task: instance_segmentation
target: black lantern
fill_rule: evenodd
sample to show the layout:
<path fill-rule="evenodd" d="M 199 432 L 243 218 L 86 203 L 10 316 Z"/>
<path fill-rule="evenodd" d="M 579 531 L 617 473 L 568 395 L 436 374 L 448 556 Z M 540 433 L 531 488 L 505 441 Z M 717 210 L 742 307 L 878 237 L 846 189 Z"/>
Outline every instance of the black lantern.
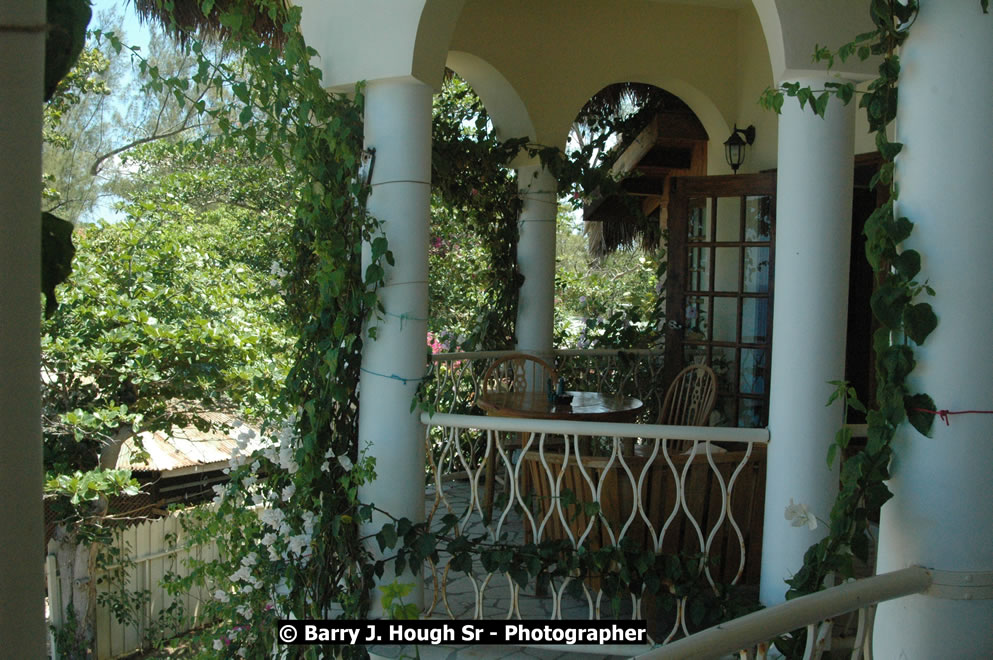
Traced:
<path fill-rule="evenodd" d="M 738 129 L 736 124 L 731 135 L 724 143 L 726 159 L 735 174 L 744 160 L 746 145 L 753 144 L 755 136 L 755 127 L 751 125 L 744 129 Z"/>

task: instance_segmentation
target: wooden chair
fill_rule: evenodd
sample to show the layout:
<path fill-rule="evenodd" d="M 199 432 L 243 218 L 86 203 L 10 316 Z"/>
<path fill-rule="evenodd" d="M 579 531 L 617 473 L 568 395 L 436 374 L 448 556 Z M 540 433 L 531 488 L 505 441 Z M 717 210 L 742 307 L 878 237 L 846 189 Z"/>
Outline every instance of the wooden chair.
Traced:
<path fill-rule="evenodd" d="M 499 358 L 492 363 L 484 374 L 481 385 L 481 393 L 502 392 L 522 392 L 531 391 L 544 392 L 550 378 L 554 387 L 557 380 L 557 371 L 543 359 L 532 355 L 521 353 L 516 353 Z"/>
<path fill-rule="evenodd" d="M 549 378 L 554 388 L 557 380 L 557 373 L 553 366 L 544 360 L 533 355 L 521 353 L 514 353 L 495 360 L 485 372 L 480 387 L 480 394 L 500 392 L 545 392 Z M 491 455 L 486 468 L 486 489 L 483 506 L 487 517 L 492 517 L 497 457 L 493 446 L 487 447 Z"/>
<path fill-rule="evenodd" d="M 701 426 L 709 426 L 709 417 L 715 405 L 716 393 L 716 375 L 710 367 L 705 365 L 690 365 L 679 372 L 668 388 L 658 420 L 657 424 Z"/>

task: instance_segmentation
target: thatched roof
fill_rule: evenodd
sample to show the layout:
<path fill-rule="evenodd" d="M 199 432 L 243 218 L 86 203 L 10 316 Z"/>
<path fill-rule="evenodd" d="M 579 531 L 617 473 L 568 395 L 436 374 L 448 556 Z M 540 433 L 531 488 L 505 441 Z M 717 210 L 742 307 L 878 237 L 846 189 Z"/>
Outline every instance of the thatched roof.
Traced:
<path fill-rule="evenodd" d="M 270 16 L 267 10 L 261 10 L 253 0 L 216 0 L 209 15 L 204 15 L 197 0 L 173 0 L 174 9 L 170 11 L 164 9 L 162 0 L 131 0 L 142 22 L 156 22 L 183 41 L 195 36 L 203 38 L 224 38 L 230 31 L 220 23 L 220 16 L 234 6 L 244 5 L 248 7 L 254 30 L 261 40 L 270 45 L 280 47 L 285 39 L 282 27 L 286 20 L 290 0 L 278 0 L 279 11 L 275 17 Z"/>
<path fill-rule="evenodd" d="M 600 258 L 615 250 L 638 244 L 650 250 L 658 245 L 660 230 L 659 225 L 658 202 L 645 204 L 646 197 L 658 199 L 664 196 L 666 180 L 672 171 L 689 170 L 692 162 L 687 140 L 708 140 L 706 132 L 690 108 L 677 97 L 657 87 L 638 83 L 620 83 L 604 88 L 585 105 L 576 121 L 589 121 L 599 116 L 617 116 L 624 105 L 631 104 L 639 110 L 620 124 L 620 139 L 608 156 L 615 175 L 624 176 L 620 192 L 604 196 L 598 188 L 584 209 L 585 230 L 591 255 Z"/>

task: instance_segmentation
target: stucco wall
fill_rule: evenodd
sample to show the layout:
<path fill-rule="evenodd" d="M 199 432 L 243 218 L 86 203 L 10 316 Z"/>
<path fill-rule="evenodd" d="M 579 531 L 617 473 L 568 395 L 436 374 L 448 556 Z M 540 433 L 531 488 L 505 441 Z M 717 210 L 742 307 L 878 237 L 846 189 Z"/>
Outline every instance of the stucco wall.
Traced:
<path fill-rule="evenodd" d="M 450 48 L 479 56 L 502 73 L 527 105 L 539 141 L 556 146 L 564 145 L 569 125 L 586 100 L 606 85 L 626 80 L 655 84 L 681 97 L 695 110 L 706 128 L 723 142 L 736 113 L 739 95 L 737 72 L 738 14 L 735 10 L 628 0 L 623 3 L 607 3 L 596 0 L 503 0 L 468 0 L 457 24 Z"/>

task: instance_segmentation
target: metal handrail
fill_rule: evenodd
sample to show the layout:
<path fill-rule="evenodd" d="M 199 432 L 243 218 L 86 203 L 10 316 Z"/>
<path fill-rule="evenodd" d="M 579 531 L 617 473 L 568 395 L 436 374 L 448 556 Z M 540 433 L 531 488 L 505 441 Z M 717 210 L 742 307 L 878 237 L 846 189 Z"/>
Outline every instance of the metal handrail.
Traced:
<path fill-rule="evenodd" d="M 680 640 L 636 656 L 640 660 L 675 660 L 683 658 L 701 659 L 719 657 L 769 640 L 780 634 L 801 628 L 882 602 L 922 592 L 930 586 L 932 581 L 931 573 L 925 568 L 916 566 L 847 583 L 777 605 L 712 627 Z"/>

